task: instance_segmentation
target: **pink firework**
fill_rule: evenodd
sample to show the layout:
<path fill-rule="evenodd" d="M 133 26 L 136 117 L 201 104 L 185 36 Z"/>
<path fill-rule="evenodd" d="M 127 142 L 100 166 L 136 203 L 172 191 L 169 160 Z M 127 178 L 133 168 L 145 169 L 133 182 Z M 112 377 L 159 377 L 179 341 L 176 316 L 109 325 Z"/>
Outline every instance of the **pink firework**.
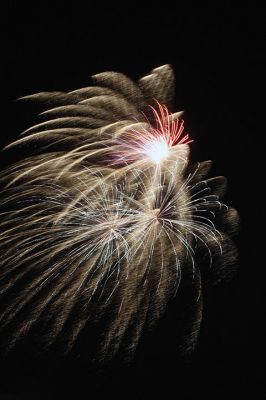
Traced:
<path fill-rule="evenodd" d="M 154 107 L 149 106 L 152 111 L 154 119 L 153 126 L 145 116 L 148 123 L 142 124 L 138 124 L 141 126 L 137 129 L 131 129 L 122 134 L 119 139 L 115 139 L 114 147 L 116 151 L 112 151 L 112 157 L 109 163 L 112 165 L 117 165 L 125 163 L 130 164 L 137 161 L 149 161 L 158 164 L 167 158 L 171 149 L 176 146 L 188 144 L 194 141 L 190 139 L 188 134 L 184 134 L 184 121 L 175 115 L 170 113 L 165 105 L 161 105 L 157 100 L 158 112 Z"/>

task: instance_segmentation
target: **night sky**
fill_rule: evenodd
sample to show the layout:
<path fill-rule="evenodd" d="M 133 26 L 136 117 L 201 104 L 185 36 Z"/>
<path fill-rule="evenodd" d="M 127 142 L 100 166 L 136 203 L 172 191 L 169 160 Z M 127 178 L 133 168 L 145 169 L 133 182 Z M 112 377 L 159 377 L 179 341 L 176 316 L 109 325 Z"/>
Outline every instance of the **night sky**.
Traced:
<path fill-rule="evenodd" d="M 257 177 L 263 168 L 259 151 L 263 146 L 265 126 L 258 122 L 265 112 L 262 108 L 264 42 L 265 32 L 262 9 L 255 9 L 255 2 L 238 8 L 225 1 L 215 5 L 193 7 L 176 1 L 174 6 L 163 3 L 144 8 L 131 2 L 124 8 L 111 4 L 73 1 L 71 6 L 60 2 L 36 2 L 31 5 L 17 1 L 6 1 L 2 21 L 5 25 L 4 46 L 1 50 L 4 67 L 3 74 L 1 148 L 36 121 L 36 106 L 15 101 L 18 97 L 40 91 L 71 90 L 91 84 L 90 76 L 96 73 L 111 70 L 122 72 L 134 79 L 146 74 L 155 67 L 168 63 L 172 65 L 176 74 L 176 110 L 185 110 L 185 126 L 193 140 L 191 157 L 193 161 L 214 160 L 212 175 L 225 175 L 228 179 L 226 202 L 238 210 L 241 217 L 241 233 L 238 240 L 240 254 L 239 271 L 233 280 L 207 291 L 204 297 L 204 314 L 198 349 L 192 358 L 185 360 L 177 359 L 175 353 L 165 356 L 156 351 L 151 359 L 146 356 L 145 343 L 140 350 L 129 369 L 116 367 L 96 377 L 81 366 L 71 371 L 71 367 L 39 376 L 35 371 L 36 365 L 26 367 L 21 360 L 1 360 L 2 379 L 0 399 L 48 398 L 52 399 L 109 397 L 113 391 L 117 398 L 148 399 L 192 398 L 203 395 L 221 399 L 228 394 L 257 396 L 266 392 L 264 360 L 265 344 L 265 295 L 264 246 L 259 243 L 261 235 L 258 231 L 264 215 L 260 210 L 264 201 L 262 191 L 265 180 Z"/>

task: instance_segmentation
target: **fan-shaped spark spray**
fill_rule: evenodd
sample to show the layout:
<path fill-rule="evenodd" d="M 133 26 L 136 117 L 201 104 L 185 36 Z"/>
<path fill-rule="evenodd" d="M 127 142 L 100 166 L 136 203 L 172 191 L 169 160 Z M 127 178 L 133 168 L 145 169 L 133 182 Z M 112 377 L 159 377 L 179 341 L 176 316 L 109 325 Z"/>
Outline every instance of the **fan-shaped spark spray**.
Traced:
<path fill-rule="evenodd" d="M 95 85 L 69 92 L 41 93 L 24 97 L 50 106 L 41 115 L 42 121 L 28 130 L 5 150 L 27 148 L 28 155 L 9 166 L 1 173 L 0 238 L 0 334 L 5 351 L 15 351 L 29 346 L 34 353 L 55 351 L 79 355 L 90 360 L 107 360 L 120 353 L 128 357 L 134 353 L 143 332 L 156 324 L 164 314 L 168 304 L 179 303 L 179 311 L 183 309 L 182 324 L 175 327 L 177 344 L 186 352 L 192 351 L 196 343 L 202 314 L 202 292 L 205 282 L 216 282 L 228 276 L 233 269 L 237 253 L 230 236 L 237 232 L 237 212 L 221 202 L 226 180 L 222 177 L 206 179 L 211 162 L 189 165 L 189 145 L 192 141 L 184 130 L 184 123 L 181 112 L 170 113 L 173 97 L 174 75 L 170 66 L 166 65 L 155 69 L 136 83 L 120 73 L 108 72 L 93 76 Z"/>

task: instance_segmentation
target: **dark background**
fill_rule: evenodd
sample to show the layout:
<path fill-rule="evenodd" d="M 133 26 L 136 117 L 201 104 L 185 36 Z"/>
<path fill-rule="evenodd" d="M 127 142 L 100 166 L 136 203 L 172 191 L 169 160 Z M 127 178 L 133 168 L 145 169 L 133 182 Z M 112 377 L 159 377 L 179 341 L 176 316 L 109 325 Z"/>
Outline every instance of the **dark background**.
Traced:
<path fill-rule="evenodd" d="M 259 396 L 266 392 L 264 360 L 265 344 L 265 284 L 263 234 L 264 179 L 258 176 L 262 169 L 263 155 L 259 157 L 259 150 L 264 148 L 264 132 L 262 99 L 265 20 L 262 9 L 253 2 L 246 6 L 233 6 L 228 2 L 195 6 L 178 2 L 153 4 L 149 7 L 127 3 L 124 7 L 111 4 L 73 1 L 71 6 L 60 2 L 36 2 L 31 5 L 25 2 L 7 1 L 1 20 L 5 24 L 4 45 L 1 50 L 4 66 L 2 98 L 4 102 L 2 110 L 1 148 L 36 121 L 34 106 L 14 101 L 18 97 L 39 91 L 70 90 L 89 85 L 91 74 L 108 70 L 120 71 L 135 79 L 161 64 L 170 63 L 176 72 L 176 108 L 184 110 L 186 127 L 194 141 L 192 148 L 192 160 L 212 159 L 214 163 L 213 174 L 226 175 L 230 183 L 226 201 L 240 212 L 242 224 L 239 242 L 240 254 L 240 267 L 237 276 L 229 283 L 225 283 L 205 294 L 203 323 L 197 352 L 189 360 L 177 360 L 173 349 L 173 354 L 167 357 L 155 356 L 149 362 L 140 352 L 131 367 L 109 371 L 105 379 L 99 378 L 96 385 L 85 371 L 76 370 L 65 380 L 73 380 L 73 386 L 61 382 L 65 372 L 48 378 L 35 376 L 33 371 L 25 372 L 23 365 L 13 369 L 15 364 L 6 366 L 4 359 L 1 364 L 2 380 L 0 399 L 40 398 L 41 394 L 46 398 L 95 398 L 101 392 L 110 397 L 113 391 L 117 398 L 147 399 L 190 398 L 197 396 L 210 396 L 220 399 L 229 394 Z"/>

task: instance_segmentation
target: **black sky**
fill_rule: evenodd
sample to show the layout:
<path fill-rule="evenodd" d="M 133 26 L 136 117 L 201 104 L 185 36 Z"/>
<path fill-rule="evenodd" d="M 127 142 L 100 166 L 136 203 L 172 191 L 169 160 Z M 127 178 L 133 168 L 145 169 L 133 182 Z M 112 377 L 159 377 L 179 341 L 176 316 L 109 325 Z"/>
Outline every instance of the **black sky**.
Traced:
<path fill-rule="evenodd" d="M 91 74 L 108 70 L 120 71 L 135 79 L 149 72 L 152 68 L 167 63 L 172 65 L 177 76 L 176 91 L 176 107 L 185 111 L 185 121 L 187 129 L 194 140 L 192 147 L 192 158 L 198 161 L 212 158 L 214 162 L 213 174 L 224 175 L 229 179 L 229 189 L 226 200 L 241 212 L 242 226 L 239 243 L 240 251 L 240 266 L 238 275 L 233 281 L 206 293 L 203 326 L 198 350 L 193 359 L 183 365 L 175 361 L 174 356 L 162 361 L 158 355 L 149 365 L 140 354 L 130 370 L 124 372 L 122 382 L 113 384 L 118 398 L 150 399 L 190 398 L 200 395 L 211 395 L 216 398 L 224 398 L 227 394 L 242 395 L 261 395 L 265 391 L 265 375 L 263 355 L 265 348 L 265 277 L 263 257 L 264 249 L 259 243 L 260 234 L 258 230 L 264 216 L 260 209 L 263 202 L 262 188 L 264 184 L 263 178 L 259 180 L 258 175 L 262 168 L 262 159 L 258 155 L 258 150 L 264 146 L 265 129 L 262 122 L 263 76 L 265 21 L 262 9 L 256 8 L 255 2 L 246 6 L 232 6 L 230 2 L 211 2 L 207 5 L 194 6 L 177 2 L 168 5 L 164 2 L 150 7 L 128 3 L 123 7 L 112 4 L 74 1 L 70 6 L 60 2 L 36 2 L 32 5 L 17 1 L 6 1 L 2 19 L 5 26 L 4 43 L 2 50 L 4 69 L 3 78 L 4 93 L 2 97 L 5 111 L 2 116 L 1 147 L 9 142 L 36 120 L 34 106 L 13 101 L 23 95 L 48 90 L 70 90 L 89 85 Z M 21 385 L 21 393 L 33 385 L 32 391 L 39 390 L 38 386 L 47 386 L 44 380 L 41 384 L 30 375 L 25 380 L 23 374 L 15 385 Z M 86 384 L 79 391 L 92 396 L 89 378 L 82 372 Z M 10 376 L 4 390 L 10 391 Z M 55 391 L 55 383 L 50 384 L 51 392 Z M 24 381 L 31 382 L 23 387 Z"/>

